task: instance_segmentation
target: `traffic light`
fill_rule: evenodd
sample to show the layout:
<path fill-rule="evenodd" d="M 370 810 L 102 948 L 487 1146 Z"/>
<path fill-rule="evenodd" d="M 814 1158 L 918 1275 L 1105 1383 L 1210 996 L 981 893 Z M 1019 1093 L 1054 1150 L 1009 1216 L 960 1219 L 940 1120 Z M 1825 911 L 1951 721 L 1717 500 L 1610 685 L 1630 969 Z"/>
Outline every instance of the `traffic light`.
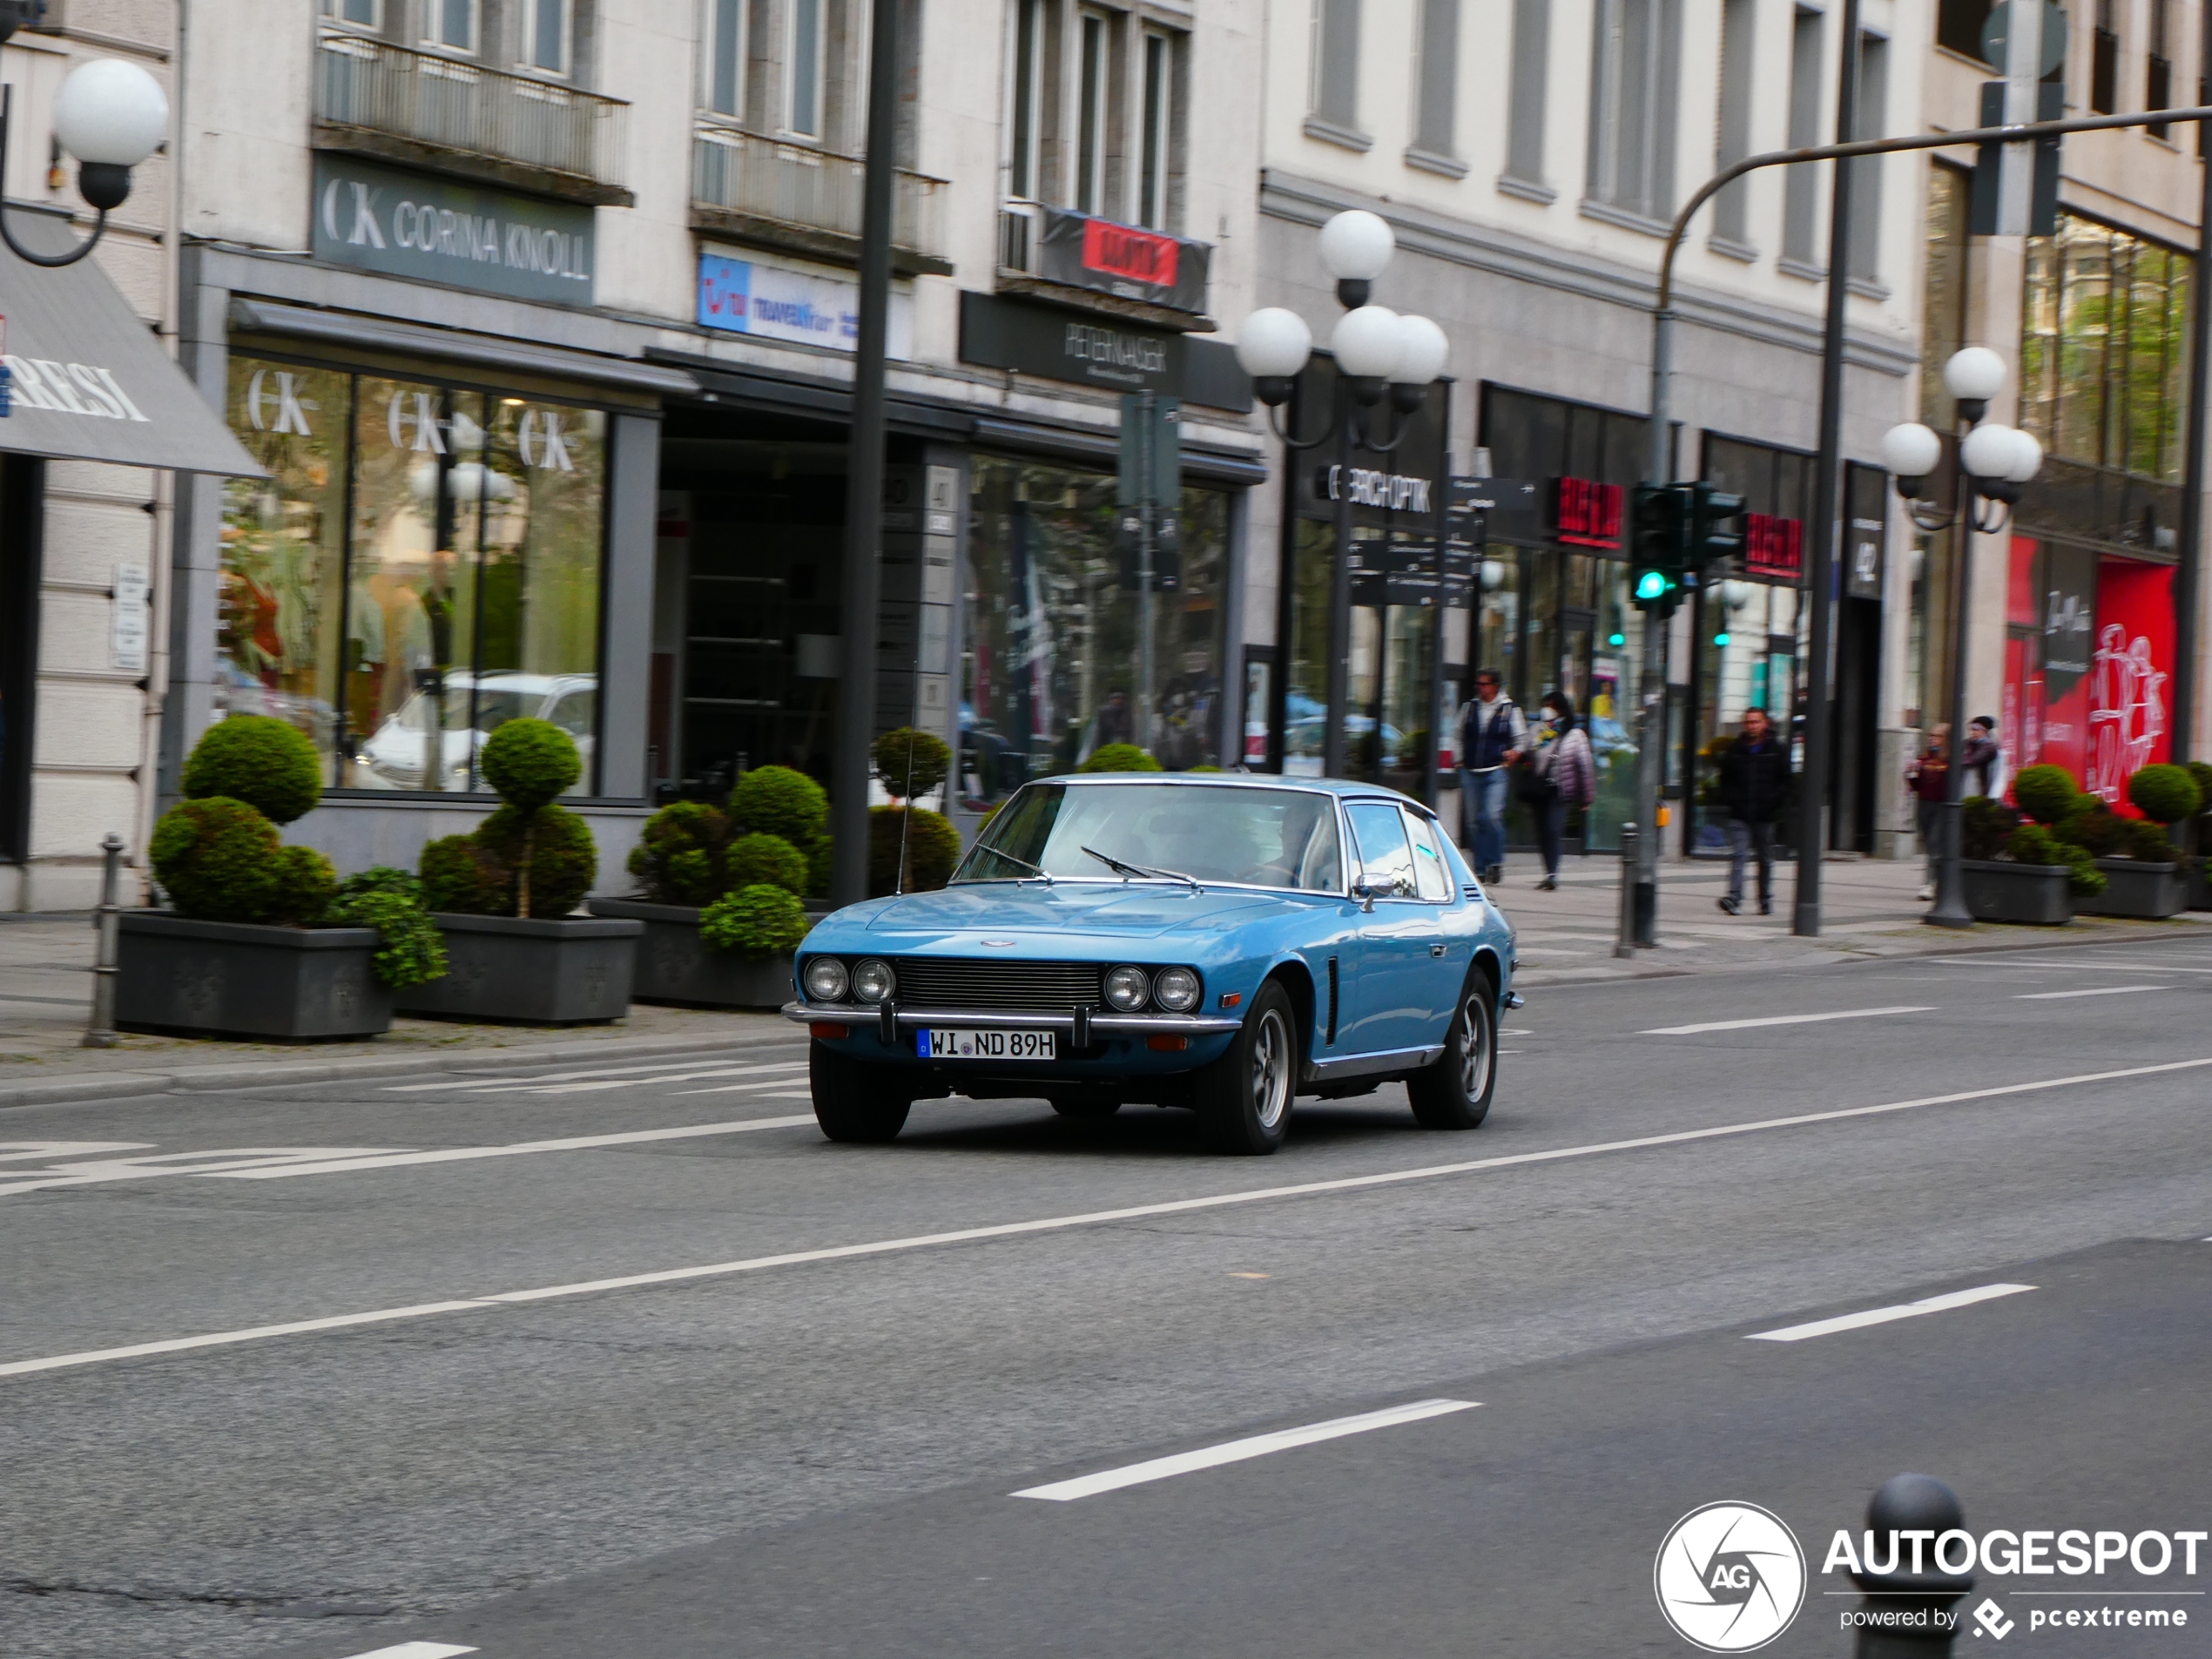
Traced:
<path fill-rule="evenodd" d="M 1683 486 L 1641 483 L 1634 487 L 1631 506 L 1631 599 L 1639 610 L 1671 614 L 1684 588 L 1687 571 L 1688 490 Z"/>
<path fill-rule="evenodd" d="M 1698 571 L 1710 571 L 1717 564 L 1740 557 L 1746 543 L 1742 525 L 1747 505 L 1743 496 L 1723 492 L 1708 483 L 1699 482 L 1690 487 L 1692 496 L 1689 539 L 1690 565 Z"/>

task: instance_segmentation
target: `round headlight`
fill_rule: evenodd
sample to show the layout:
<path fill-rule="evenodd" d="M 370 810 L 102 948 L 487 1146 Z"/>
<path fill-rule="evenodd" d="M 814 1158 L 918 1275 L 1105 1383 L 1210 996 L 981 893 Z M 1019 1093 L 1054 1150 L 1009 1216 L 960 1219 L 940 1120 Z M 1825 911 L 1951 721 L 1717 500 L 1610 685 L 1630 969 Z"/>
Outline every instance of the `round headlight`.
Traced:
<path fill-rule="evenodd" d="M 1184 968 L 1170 968 L 1161 972 L 1154 981 L 1153 993 L 1155 999 L 1163 1009 L 1174 1013 L 1187 1013 L 1196 1008 L 1200 999 L 1201 990 L 1197 977 L 1192 971 Z"/>
<path fill-rule="evenodd" d="M 804 972 L 805 989 L 809 999 L 826 1003 L 844 1001 L 848 987 L 848 975 L 844 965 L 833 957 L 822 956 L 811 959 Z"/>
<path fill-rule="evenodd" d="M 895 989 L 895 979 L 889 965 L 880 960 L 868 959 L 857 963 L 852 971 L 852 991 L 857 1001 L 871 1004 L 880 1003 L 889 999 Z"/>
<path fill-rule="evenodd" d="M 1121 966 L 1110 969 L 1104 981 L 1104 994 L 1107 1002 L 1116 1010 L 1126 1013 L 1136 1012 L 1144 1006 L 1150 990 L 1149 978 L 1142 968 L 1132 966 Z"/>

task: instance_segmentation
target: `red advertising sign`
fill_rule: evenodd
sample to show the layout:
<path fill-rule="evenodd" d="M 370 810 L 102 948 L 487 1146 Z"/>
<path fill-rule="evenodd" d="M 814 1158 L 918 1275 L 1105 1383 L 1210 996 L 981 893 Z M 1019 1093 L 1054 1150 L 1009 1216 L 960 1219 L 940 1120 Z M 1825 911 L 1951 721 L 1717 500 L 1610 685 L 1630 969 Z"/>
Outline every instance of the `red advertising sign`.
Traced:
<path fill-rule="evenodd" d="M 1177 280 L 1180 246 L 1177 239 L 1097 219 L 1089 219 L 1083 226 L 1082 264 L 1089 270 L 1157 287 L 1172 287 Z"/>
<path fill-rule="evenodd" d="M 2127 800 L 2127 780 L 2141 766 L 2171 759 L 2171 743 L 2168 715 L 2175 651 L 2175 567 L 2120 557 L 2106 557 L 2100 561 L 2095 614 L 2095 645 L 2089 678 L 2087 788 L 2123 813 L 2134 813 Z"/>
<path fill-rule="evenodd" d="M 1558 482 L 1557 520 L 1559 542 L 1566 544 L 1616 550 L 1621 544 L 1623 493 L 1622 486 L 1564 475 Z"/>
<path fill-rule="evenodd" d="M 1794 583 L 1802 578 L 1804 566 L 1803 523 L 1800 520 L 1751 512 L 1746 516 L 1745 555 L 1748 574 Z"/>

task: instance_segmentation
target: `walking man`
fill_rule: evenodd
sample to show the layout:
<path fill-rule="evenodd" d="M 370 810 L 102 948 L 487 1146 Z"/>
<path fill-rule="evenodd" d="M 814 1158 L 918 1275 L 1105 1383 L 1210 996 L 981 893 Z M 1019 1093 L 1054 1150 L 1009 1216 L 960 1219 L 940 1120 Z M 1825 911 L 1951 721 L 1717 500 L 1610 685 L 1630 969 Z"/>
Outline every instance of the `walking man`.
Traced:
<path fill-rule="evenodd" d="M 1788 802 L 1791 777 L 1789 751 L 1776 737 L 1764 710 L 1754 706 L 1744 712 L 1740 737 L 1722 754 L 1718 779 L 1719 794 L 1729 816 L 1728 833 L 1731 853 L 1729 894 L 1716 902 L 1730 915 L 1739 914 L 1743 900 L 1746 858 L 1756 856 L 1760 915 L 1771 915 L 1771 879 L 1775 823 Z"/>
<path fill-rule="evenodd" d="M 1486 668 L 1475 674 L 1475 698 L 1464 706 L 1459 718 L 1458 753 L 1461 758 L 1461 793 L 1464 833 L 1480 880 L 1492 885 L 1502 880 L 1505 840 L 1503 819 L 1512 767 L 1527 746 L 1527 719 L 1502 691 L 1499 671 Z"/>

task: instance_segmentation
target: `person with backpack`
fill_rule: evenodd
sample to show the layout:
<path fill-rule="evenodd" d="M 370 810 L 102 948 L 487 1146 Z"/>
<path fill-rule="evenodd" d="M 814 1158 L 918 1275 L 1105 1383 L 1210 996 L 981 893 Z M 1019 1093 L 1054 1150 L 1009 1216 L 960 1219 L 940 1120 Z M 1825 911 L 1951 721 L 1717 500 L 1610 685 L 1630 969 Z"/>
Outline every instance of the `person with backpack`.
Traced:
<path fill-rule="evenodd" d="M 1746 859 L 1756 857 L 1760 915 L 1771 915 L 1771 881 L 1775 825 L 1791 799 L 1791 771 L 1789 749 L 1777 737 L 1763 707 L 1746 709 L 1740 735 L 1722 754 L 1718 769 L 1718 792 L 1728 816 L 1727 830 L 1731 853 L 1729 893 L 1716 902 L 1728 915 L 1738 914 L 1743 903 Z"/>
<path fill-rule="evenodd" d="M 1463 707 L 1458 719 L 1458 754 L 1460 760 L 1464 841 L 1467 844 L 1480 879 L 1488 884 L 1501 881 L 1505 847 L 1504 817 L 1512 769 L 1527 746 L 1527 724 L 1510 698 L 1502 693 L 1500 672 L 1487 667 L 1475 675 L 1475 697 Z"/>
<path fill-rule="evenodd" d="M 1580 728 L 1572 698 L 1562 691 L 1546 693 L 1540 713 L 1547 729 L 1541 743 L 1522 772 L 1522 795 L 1536 818 L 1540 848 L 1546 873 L 1536 887 L 1542 891 L 1555 890 L 1566 819 L 1570 808 L 1588 809 L 1595 800 L 1596 784 L 1595 758 L 1586 733 Z"/>

